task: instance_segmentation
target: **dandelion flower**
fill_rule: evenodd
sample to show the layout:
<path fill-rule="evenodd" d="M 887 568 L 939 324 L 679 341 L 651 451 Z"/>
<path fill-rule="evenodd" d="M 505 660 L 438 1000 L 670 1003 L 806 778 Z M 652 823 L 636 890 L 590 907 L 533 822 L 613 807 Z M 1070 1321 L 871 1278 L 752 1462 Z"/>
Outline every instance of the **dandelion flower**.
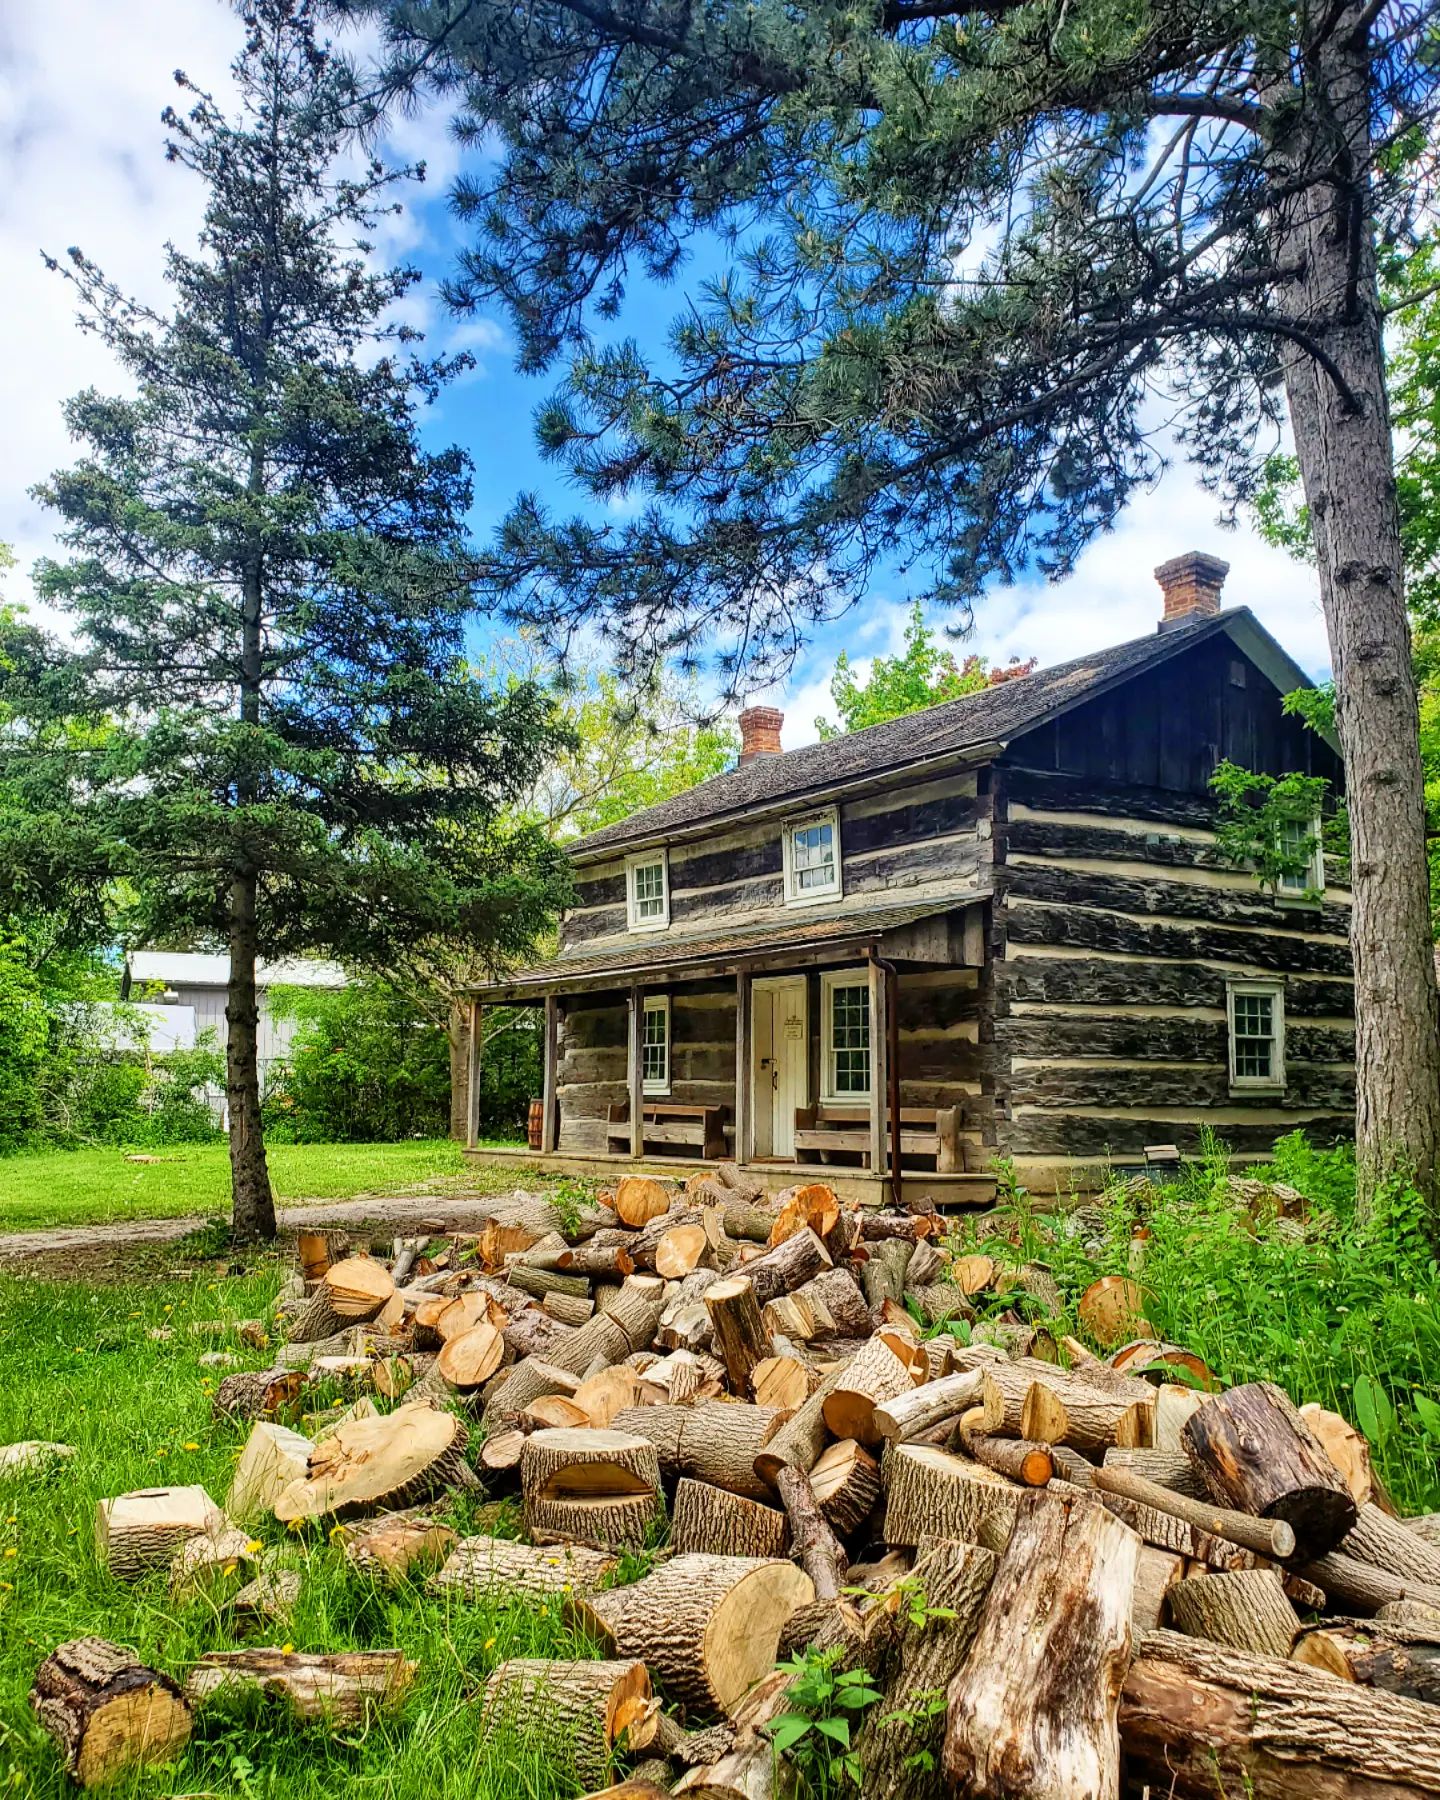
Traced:
<path fill-rule="evenodd" d="M 281 1647 L 281 1655 L 289 1655 L 294 1653 L 294 1648 L 293 1643 L 287 1642 Z"/>
<path fill-rule="evenodd" d="M 481 1649 L 487 1652 L 493 1648 L 498 1640 L 493 1635 L 486 1639 Z"/>
<path fill-rule="evenodd" d="M 262 1541 L 256 1538 L 251 1538 L 247 1543 L 246 1547 L 247 1553 L 253 1555 L 258 1554 L 262 1551 L 263 1547 Z"/>
<path fill-rule="evenodd" d="M 192 1441 L 188 1441 L 183 1445 L 183 1449 L 188 1452 L 197 1452 L 201 1447 L 198 1442 Z"/>

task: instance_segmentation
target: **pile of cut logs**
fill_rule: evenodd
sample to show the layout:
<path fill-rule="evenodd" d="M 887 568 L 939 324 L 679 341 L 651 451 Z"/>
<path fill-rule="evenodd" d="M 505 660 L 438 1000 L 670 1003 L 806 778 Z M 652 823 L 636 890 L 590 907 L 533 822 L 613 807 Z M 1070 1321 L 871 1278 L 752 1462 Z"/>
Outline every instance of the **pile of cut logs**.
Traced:
<path fill-rule="evenodd" d="M 865 1794 L 911 1800 L 944 1794 L 1106 1800 L 1125 1792 L 1408 1800 L 1440 1789 L 1440 1517 L 1400 1521 L 1370 1467 L 1366 1442 L 1342 1419 L 1260 1382 L 1225 1390 L 1190 1351 L 1154 1340 L 1134 1281 L 1111 1277 L 1077 1298 L 1088 1347 L 1055 1323 L 1067 1305 L 1048 1269 L 948 1251 L 937 1215 L 846 1207 L 820 1182 L 770 1196 L 725 1165 L 682 1188 L 637 1175 L 580 1213 L 517 1194 L 474 1239 L 397 1245 L 393 1267 L 324 1238 L 302 1239 L 302 1270 L 279 1305 L 290 1338 L 270 1367 L 224 1378 L 214 1408 L 250 1429 L 225 1508 L 195 1489 L 122 1496 L 101 1506 L 99 1548 L 122 1577 L 165 1563 L 179 1593 L 233 1573 L 258 1616 L 283 1617 L 280 1578 L 237 1525 L 347 1520 L 340 1554 L 371 1577 L 421 1579 L 456 1606 L 481 1597 L 557 1601 L 598 1647 L 590 1660 L 502 1662 L 476 1695 L 481 1737 L 524 1729 L 590 1789 L 617 1779 L 617 1756 L 634 1766 L 616 1794 L 770 1800 L 795 1784 L 766 1727 L 788 1708 L 792 1675 L 776 1663 L 812 1647 L 867 1673 L 883 1699 L 853 1723 Z M 95 1639 L 61 1648 L 42 1668 L 33 1699 L 81 1777 L 97 1719 L 106 1775 L 188 1731 L 188 1714 L 237 1684 L 298 1695 L 289 1651 L 208 1656 L 182 1690 Z M 373 1669 L 304 1671 L 310 1713 L 343 1703 L 348 1720 L 401 1694 L 413 1671 L 392 1651 Z M 478 1488 L 515 1497 L 524 1536 L 458 1536 L 443 1517 L 448 1495 Z M 290 1426 L 321 1383 L 341 1401 L 305 1436 Z M 929 1328 L 975 1317 L 979 1295 L 995 1317 L 957 1333 Z"/>

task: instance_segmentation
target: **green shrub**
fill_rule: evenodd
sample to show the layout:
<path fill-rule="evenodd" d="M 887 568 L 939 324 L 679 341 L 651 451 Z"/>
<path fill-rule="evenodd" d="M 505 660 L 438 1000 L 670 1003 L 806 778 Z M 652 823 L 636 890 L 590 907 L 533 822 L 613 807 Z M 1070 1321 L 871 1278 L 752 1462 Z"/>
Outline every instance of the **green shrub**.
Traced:
<path fill-rule="evenodd" d="M 43 1120 L 42 1082 L 47 1042 L 47 1019 L 40 984 L 15 947 L 0 938 L 0 1153 L 14 1152 L 32 1141 Z"/>

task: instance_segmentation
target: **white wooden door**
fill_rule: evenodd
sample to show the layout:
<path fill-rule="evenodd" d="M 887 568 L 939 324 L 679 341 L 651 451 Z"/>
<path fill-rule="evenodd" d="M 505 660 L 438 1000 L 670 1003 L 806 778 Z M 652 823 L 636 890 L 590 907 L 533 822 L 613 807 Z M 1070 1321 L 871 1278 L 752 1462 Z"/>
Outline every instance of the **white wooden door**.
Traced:
<path fill-rule="evenodd" d="M 753 1053 L 752 1084 L 753 1154 L 758 1158 L 793 1159 L 795 1110 L 809 1104 L 807 990 L 805 978 L 757 979 L 752 986 L 752 1031 Z"/>

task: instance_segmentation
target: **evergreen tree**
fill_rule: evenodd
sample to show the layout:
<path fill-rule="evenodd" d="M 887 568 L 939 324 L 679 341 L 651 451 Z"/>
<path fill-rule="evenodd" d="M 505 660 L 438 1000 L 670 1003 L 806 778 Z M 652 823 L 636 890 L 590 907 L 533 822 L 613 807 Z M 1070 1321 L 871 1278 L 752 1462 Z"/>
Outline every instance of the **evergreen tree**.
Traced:
<path fill-rule="evenodd" d="M 247 39 L 235 66 L 242 111 L 236 122 L 181 75 L 187 111 L 167 110 L 168 157 L 206 183 L 208 201 L 197 255 L 166 252 L 174 310 L 159 313 L 125 296 L 78 250 L 68 260 L 82 315 L 134 381 L 133 399 L 80 393 L 66 415 L 84 456 L 39 492 L 60 517 L 69 557 L 38 568 L 37 591 L 71 618 L 75 648 L 27 639 L 0 696 L 18 711 L 0 742 L 0 791 L 11 794 L 0 835 L 0 884 L 59 879 L 73 843 L 134 894 L 124 929 L 134 942 L 221 943 L 230 951 L 227 1082 L 235 1232 L 241 1239 L 274 1233 L 256 1065 L 256 959 L 316 951 L 382 970 L 418 940 L 482 945 L 493 960 L 523 951 L 565 889 L 562 860 L 539 831 L 505 819 L 557 737 L 548 698 L 526 683 L 491 691 L 466 669 L 463 636 L 477 572 L 462 523 L 470 500 L 469 462 L 459 450 L 422 451 L 415 416 L 459 365 L 419 358 L 391 310 L 418 276 L 376 266 L 369 238 L 406 171 L 352 158 L 355 88 L 347 68 L 318 37 L 312 0 L 257 0 L 243 13 Z"/>
<path fill-rule="evenodd" d="M 1029 564 L 1060 575 L 1161 465 L 1177 418 L 1185 449 L 1231 507 L 1254 491 L 1268 432 L 1287 408 L 1312 519 L 1352 806 L 1359 1145 L 1368 1192 L 1385 1167 L 1407 1162 L 1433 1193 L 1440 1154 L 1440 1023 L 1428 923 L 1422 793 L 1376 278 L 1376 243 L 1403 243 L 1428 202 L 1431 155 L 1401 154 L 1430 127 L 1437 0 L 636 0 L 369 0 L 387 15 L 399 87 L 433 84 L 460 96 L 462 130 L 503 149 L 458 196 L 475 234 L 450 284 L 456 304 L 500 298 L 515 319 L 527 369 L 572 355 L 567 384 L 540 416 L 541 442 L 593 496 L 649 494 L 650 504 L 624 521 L 554 520 L 533 496 L 519 500 L 498 543 L 491 576 L 517 609 L 565 625 L 598 614 L 640 660 L 709 638 L 736 681 L 774 675 L 814 623 L 855 600 L 883 556 L 927 570 L 930 594 L 965 606 L 987 581 Z M 590 323 L 617 315 L 633 274 L 671 281 L 695 246 L 721 273 L 692 285 L 668 346 L 592 343 Z"/>

